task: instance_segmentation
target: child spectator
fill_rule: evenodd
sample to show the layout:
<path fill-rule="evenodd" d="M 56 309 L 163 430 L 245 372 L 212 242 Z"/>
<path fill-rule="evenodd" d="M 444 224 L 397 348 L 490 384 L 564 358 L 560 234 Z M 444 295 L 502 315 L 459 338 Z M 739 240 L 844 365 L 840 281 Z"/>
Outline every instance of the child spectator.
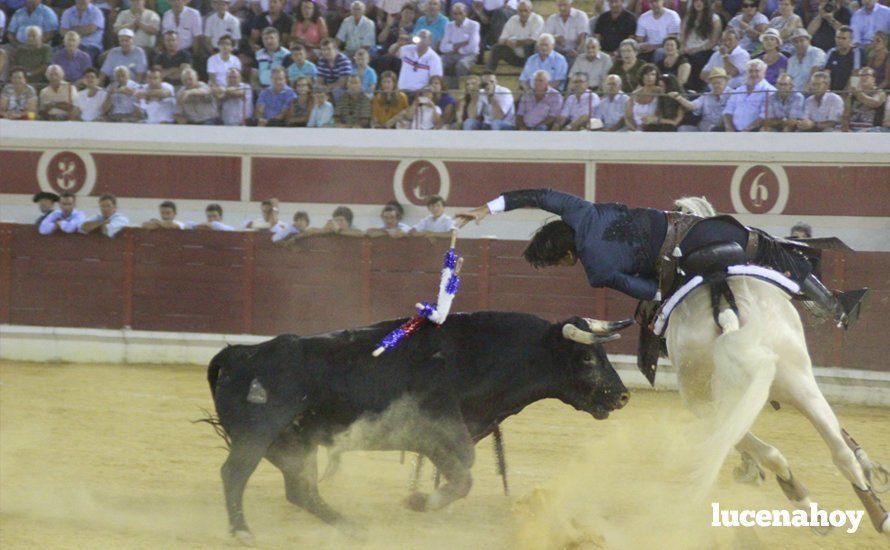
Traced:
<path fill-rule="evenodd" d="M 401 221 L 403 214 L 401 207 L 396 203 L 388 203 L 383 209 L 380 215 L 382 222 L 382 226 L 378 228 L 371 228 L 366 232 L 367 236 L 373 238 L 387 236 L 394 238 L 404 237 L 411 231 L 411 227 Z"/>
<path fill-rule="evenodd" d="M 441 196 L 433 195 L 428 197 L 426 202 L 430 215 L 424 218 L 419 222 L 413 226 L 410 232 L 411 236 L 448 236 L 455 226 L 452 218 L 444 214 L 445 204 L 444 200 Z"/>
<path fill-rule="evenodd" d="M 48 235 L 58 230 L 64 233 L 75 233 L 83 222 L 85 218 L 84 213 L 75 209 L 76 203 L 76 197 L 73 193 L 67 192 L 63 192 L 59 200 L 60 208 L 50 213 L 42 221 L 39 226 L 39 233 L 43 235 Z"/>
<path fill-rule="evenodd" d="M 235 43 L 232 37 L 228 35 L 223 35 L 218 42 L 218 52 L 208 59 L 207 64 L 208 84 L 225 88 L 228 70 L 234 68 L 241 70 L 242 64 L 238 57 L 233 54 Z"/>
<path fill-rule="evenodd" d="M 153 218 L 143 223 L 142 227 L 148 230 L 163 229 L 180 230 L 185 228 L 185 224 L 175 219 L 177 214 L 177 209 L 176 205 L 173 201 L 165 200 L 159 206 L 160 219 Z"/>
<path fill-rule="evenodd" d="M 307 60 L 307 55 L 305 47 L 300 44 L 294 44 L 291 49 L 291 63 L 287 68 L 287 77 L 292 86 L 295 85 L 297 79 L 301 77 L 307 77 L 314 81 L 317 74 L 317 69 L 315 64 Z"/>
<path fill-rule="evenodd" d="M 104 194 L 99 199 L 100 213 L 92 217 L 85 219 L 79 228 L 80 232 L 87 234 L 95 232 L 99 232 L 112 239 L 118 232 L 129 224 L 129 219 L 125 216 L 117 212 L 117 205 L 116 196 L 109 194 Z"/>
<path fill-rule="evenodd" d="M 354 57 L 355 67 L 354 65 L 353 74 L 361 77 L 362 91 L 366 94 L 369 99 L 372 99 L 377 85 L 378 77 L 376 71 L 369 66 L 370 60 L 370 53 L 365 49 L 361 48 L 355 52 Z"/>
<path fill-rule="evenodd" d="M 334 110 L 333 105 L 329 102 L 326 89 L 320 87 L 316 87 L 313 92 L 313 105 L 307 125 L 307 127 L 313 127 L 317 128 L 326 127 L 333 127 L 333 122 Z"/>
<path fill-rule="evenodd" d="M 333 234 L 351 237 L 360 237 L 364 236 L 364 232 L 352 226 L 354 217 L 353 212 L 348 207 L 340 206 L 333 211 L 331 219 L 324 226 L 320 233 Z"/>
<path fill-rule="evenodd" d="M 272 238 L 272 242 L 291 241 L 305 234 L 310 224 L 309 214 L 304 211 L 297 211 L 294 216 L 292 225 L 281 225 L 276 227 L 273 231 Z"/>
<path fill-rule="evenodd" d="M 350 75 L 347 81 L 347 90 L 337 98 L 335 97 L 335 114 L 336 126 L 344 128 L 368 128 L 370 123 L 371 113 L 371 103 L 368 97 L 363 93 L 361 80 L 358 75 Z"/>
<path fill-rule="evenodd" d="M 234 228 L 222 222 L 223 214 L 222 208 L 219 204 L 211 203 L 206 207 L 205 212 L 207 221 L 203 223 L 197 223 L 193 222 L 186 224 L 186 228 L 190 229 L 224 231 L 234 231 Z"/>

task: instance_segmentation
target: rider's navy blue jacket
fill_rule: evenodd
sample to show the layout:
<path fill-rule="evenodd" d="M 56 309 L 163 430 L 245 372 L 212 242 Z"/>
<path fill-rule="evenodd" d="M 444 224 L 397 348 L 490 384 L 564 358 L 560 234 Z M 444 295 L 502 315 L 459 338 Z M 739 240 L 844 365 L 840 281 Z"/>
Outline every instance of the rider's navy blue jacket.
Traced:
<path fill-rule="evenodd" d="M 650 300 L 654 298 L 658 287 L 655 264 L 667 227 L 667 218 L 663 211 L 652 209 L 633 209 L 618 203 L 593 203 L 573 195 L 547 189 L 504 192 L 505 210 L 527 207 L 536 207 L 559 215 L 575 232 L 575 244 L 577 255 L 585 270 L 590 286 L 612 288 L 637 299 Z"/>

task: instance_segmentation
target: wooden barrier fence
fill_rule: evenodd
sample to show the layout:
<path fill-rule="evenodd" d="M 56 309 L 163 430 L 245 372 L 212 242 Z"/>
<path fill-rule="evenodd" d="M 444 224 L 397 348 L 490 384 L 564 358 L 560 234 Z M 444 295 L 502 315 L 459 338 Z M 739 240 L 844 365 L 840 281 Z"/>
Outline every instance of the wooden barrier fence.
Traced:
<path fill-rule="evenodd" d="M 325 237 L 305 239 L 290 247 L 272 244 L 267 233 L 125 230 L 117 237 L 74 235 L 40 236 L 33 225 L 0 224 L 0 324 L 131 329 L 161 331 L 269 335 L 287 332 L 309 334 L 350 327 L 412 314 L 415 301 L 435 299 L 446 240 Z M 464 259 L 461 288 L 453 308 L 458 312 L 488 309 L 529 312 L 556 322 L 575 315 L 617 319 L 632 316 L 636 302 L 618 293 L 589 287 L 580 268 L 535 271 L 521 257 L 525 242 L 488 239 L 460 239 L 457 246 Z M 873 292 L 857 326 L 846 334 L 826 324 L 806 328 L 814 364 L 887 371 L 890 354 L 887 319 L 890 314 L 890 253 L 825 253 L 822 276 L 831 288 L 871 287 Z M 635 354 L 636 332 L 631 327 L 623 339 L 608 345 L 611 352 Z"/>

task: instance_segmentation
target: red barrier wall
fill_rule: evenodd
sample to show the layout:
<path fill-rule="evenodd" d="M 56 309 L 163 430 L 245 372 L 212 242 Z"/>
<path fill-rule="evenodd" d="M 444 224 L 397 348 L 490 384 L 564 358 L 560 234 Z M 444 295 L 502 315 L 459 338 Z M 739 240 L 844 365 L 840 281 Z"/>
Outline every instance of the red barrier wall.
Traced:
<path fill-rule="evenodd" d="M 322 237 L 303 240 L 290 247 L 275 245 L 264 234 L 125 229 L 115 240 L 100 236 L 68 235 L 40 236 L 32 225 L 0 224 L 0 323 L 47 326 L 118 328 L 126 326 L 139 330 L 271 334 L 290 332 L 312 334 L 411 314 L 416 301 L 435 298 L 446 240 L 406 239 L 361 239 Z M 636 302 L 618 293 L 589 287 L 581 269 L 535 271 L 520 258 L 525 242 L 483 239 L 459 241 L 459 251 L 465 260 L 455 311 L 486 309 L 524 311 L 555 321 L 577 315 L 617 319 L 631 316 Z M 822 271 L 828 286 L 840 288 L 871 287 L 873 292 L 855 329 L 845 333 L 826 324 L 806 329 L 814 364 L 888 371 L 890 343 L 886 333 L 886 320 L 890 314 L 890 253 L 842 254 L 826 251 Z M 608 350 L 618 353 L 635 353 L 636 331 L 632 328 Z"/>

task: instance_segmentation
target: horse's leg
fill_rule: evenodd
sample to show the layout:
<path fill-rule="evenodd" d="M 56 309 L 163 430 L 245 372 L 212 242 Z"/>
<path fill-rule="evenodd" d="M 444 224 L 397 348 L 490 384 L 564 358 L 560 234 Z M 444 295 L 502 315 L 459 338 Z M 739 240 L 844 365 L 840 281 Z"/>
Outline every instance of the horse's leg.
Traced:
<path fill-rule="evenodd" d="M 809 509 L 810 501 L 807 488 L 794 477 L 784 456 L 778 449 L 764 442 L 749 432 L 744 437 L 736 447 L 739 452 L 746 453 L 752 457 L 758 464 L 762 465 L 774 474 L 780 487 L 788 499 L 798 508 Z"/>
<path fill-rule="evenodd" d="M 321 497 L 317 485 L 317 444 L 306 442 L 293 427 L 289 427 L 286 431 L 281 434 L 268 449 L 265 457 L 282 472 L 284 477 L 286 496 L 288 501 L 303 508 L 327 523 L 332 524 L 341 522 L 344 518 L 329 506 Z"/>
<path fill-rule="evenodd" d="M 869 485 L 862 468 L 846 439 L 835 414 L 817 386 L 811 371 L 804 375 L 798 376 L 794 384 L 788 384 L 784 389 L 788 401 L 805 415 L 814 426 L 828 446 L 835 464 L 841 472 L 851 483 L 866 512 L 877 530 L 890 536 L 890 516 L 875 493 Z"/>

